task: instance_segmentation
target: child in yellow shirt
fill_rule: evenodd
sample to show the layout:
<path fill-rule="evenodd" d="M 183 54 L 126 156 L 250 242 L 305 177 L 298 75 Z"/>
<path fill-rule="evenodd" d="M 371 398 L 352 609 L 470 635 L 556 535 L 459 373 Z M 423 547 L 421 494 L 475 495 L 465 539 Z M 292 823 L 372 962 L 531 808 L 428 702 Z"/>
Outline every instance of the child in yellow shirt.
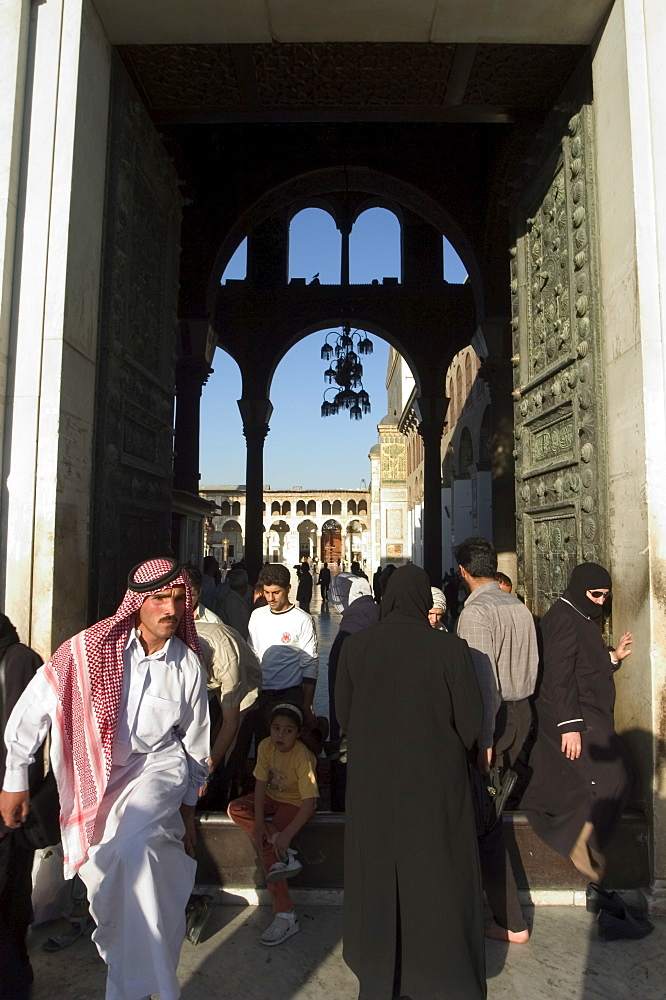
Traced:
<path fill-rule="evenodd" d="M 259 744 L 254 775 L 256 782 L 253 794 L 233 800 L 228 807 L 229 818 L 249 834 L 260 856 L 273 906 L 274 920 L 259 939 L 266 947 L 278 945 L 301 929 L 288 890 L 287 879 L 297 874 L 302 867 L 290 845 L 293 838 L 315 813 L 318 794 L 315 757 L 299 739 L 303 721 L 301 710 L 292 704 L 279 704 L 271 711 L 270 736 Z"/>

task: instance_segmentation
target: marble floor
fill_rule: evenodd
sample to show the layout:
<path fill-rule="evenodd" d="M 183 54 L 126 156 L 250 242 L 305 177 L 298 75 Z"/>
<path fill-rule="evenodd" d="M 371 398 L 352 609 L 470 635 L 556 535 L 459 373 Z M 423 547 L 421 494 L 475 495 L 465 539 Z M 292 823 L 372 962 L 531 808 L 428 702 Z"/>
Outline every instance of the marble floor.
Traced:
<path fill-rule="evenodd" d="M 258 937 L 272 917 L 267 906 L 216 905 L 205 930 L 205 939 L 196 948 L 185 941 L 179 969 L 183 1000 L 344 1000 L 357 1000 L 358 983 L 343 961 L 341 953 L 342 908 L 338 905 L 304 905 L 298 906 L 301 931 L 277 948 L 267 949 L 259 944 Z M 533 931 L 530 943 L 520 946 L 487 941 L 486 954 L 489 1000 L 664 1000 L 666 978 L 666 918 L 655 918 L 656 930 L 642 941 L 604 943 L 597 939 L 594 918 L 582 907 L 540 907 L 532 912 Z M 34 1000 L 103 1000 L 106 970 L 90 940 L 82 940 L 60 954 L 47 954 L 40 947 L 47 936 L 65 928 L 63 922 L 37 927 L 30 935 L 30 949 L 35 975 Z"/>

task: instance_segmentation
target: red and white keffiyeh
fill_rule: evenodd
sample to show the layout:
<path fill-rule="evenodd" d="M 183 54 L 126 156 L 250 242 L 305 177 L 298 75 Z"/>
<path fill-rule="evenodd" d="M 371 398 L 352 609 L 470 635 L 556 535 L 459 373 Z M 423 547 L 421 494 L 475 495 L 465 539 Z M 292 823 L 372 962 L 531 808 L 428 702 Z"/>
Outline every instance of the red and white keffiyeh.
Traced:
<path fill-rule="evenodd" d="M 139 593 L 128 589 L 116 614 L 79 633 L 61 645 L 45 667 L 45 674 L 59 697 L 52 738 L 61 744 L 53 758 L 61 809 L 60 821 L 66 874 L 71 877 L 85 861 L 93 839 L 96 815 L 109 778 L 123 681 L 123 654 L 130 631 L 135 626 L 135 616 L 146 598 L 175 586 L 185 586 L 186 607 L 175 634 L 200 657 L 201 651 L 194 623 L 189 578 L 183 571 L 167 584 Z M 166 559 L 154 559 L 143 563 L 133 575 L 137 583 L 159 581 L 174 565 Z"/>

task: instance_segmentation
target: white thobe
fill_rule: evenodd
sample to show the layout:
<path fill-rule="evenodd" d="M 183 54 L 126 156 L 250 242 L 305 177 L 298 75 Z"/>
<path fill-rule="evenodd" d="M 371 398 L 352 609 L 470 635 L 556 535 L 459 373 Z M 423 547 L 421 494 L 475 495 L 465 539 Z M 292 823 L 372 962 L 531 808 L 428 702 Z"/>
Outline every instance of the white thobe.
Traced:
<path fill-rule="evenodd" d="M 98 926 L 92 937 L 109 968 L 105 1000 L 136 1000 L 158 992 L 162 1000 L 176 1000 L 181 994 L 175 971 L 185 932 L 185 908 L 194 883 L 196 862 L 185 854 L 182 840 L 184 825 L 179 811 L 181 804 L 194 805 L 208 773 L 209 735 L 206 678 L 198 657 L 177 637 L 172 637 L 160 651 L 146 656 L 136 631 L 131 631 L 123 655 L 123 681 L 110 778 L 97 815 L 94 838 L 86 861 L 79 872 L 88 890 L 91 913 Z M 7 761 L 4 788 L 9 791 L 27 790 L 27 770 L 57 710 L 57 697 L 41 668 L 21 696 L 6 726 Z"/>

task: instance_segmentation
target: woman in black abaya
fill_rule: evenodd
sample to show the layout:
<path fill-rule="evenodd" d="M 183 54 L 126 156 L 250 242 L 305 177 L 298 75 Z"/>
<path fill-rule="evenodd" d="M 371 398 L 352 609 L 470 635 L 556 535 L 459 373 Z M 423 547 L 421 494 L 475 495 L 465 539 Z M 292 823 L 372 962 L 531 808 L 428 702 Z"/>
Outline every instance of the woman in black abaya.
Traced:
<path fill-rule="evenodd" d="M 533 774 L 521 804 L 538 836 L 562 856 L 569 856 L 580 872 L 595 882 L 603 876 L 603 851 L 630 796 L 634 780 L 634 767 L 614 727 L 615 686 L 612 673 L 630 653 L 631 633 L 624 633 L 614 651 L 604 644 L 600 628 L 606 602 L 610 600 L 611 577 L 603 567 L 591 562 L 574 567 L 567 590 L 545 614 L 541 622 L 543 641 L 543 672 L 536 700 L 538 734 L 528 762 Z"/>
<path fill-rule="evenodd" d="M 483 705 L 467 643 L 448 633 L 431 628 L 427 616 L 433 600 L 428 577 L 422 569 L 409 565 L 393 572 L 382 600 L 380 623 L 348 637 L 341 650 L 335 688 L 337 716 L 348 741 L 348 767 L 346 807 L 343 958 L 360 980 L 360 1000 L 390 1000 L 396 996 L 422 1000 L 482 1000 L 486 997 L 482 899 L 476 836 L 467 767 L 467 749 L 472 746 L 482 725 Z"/>

